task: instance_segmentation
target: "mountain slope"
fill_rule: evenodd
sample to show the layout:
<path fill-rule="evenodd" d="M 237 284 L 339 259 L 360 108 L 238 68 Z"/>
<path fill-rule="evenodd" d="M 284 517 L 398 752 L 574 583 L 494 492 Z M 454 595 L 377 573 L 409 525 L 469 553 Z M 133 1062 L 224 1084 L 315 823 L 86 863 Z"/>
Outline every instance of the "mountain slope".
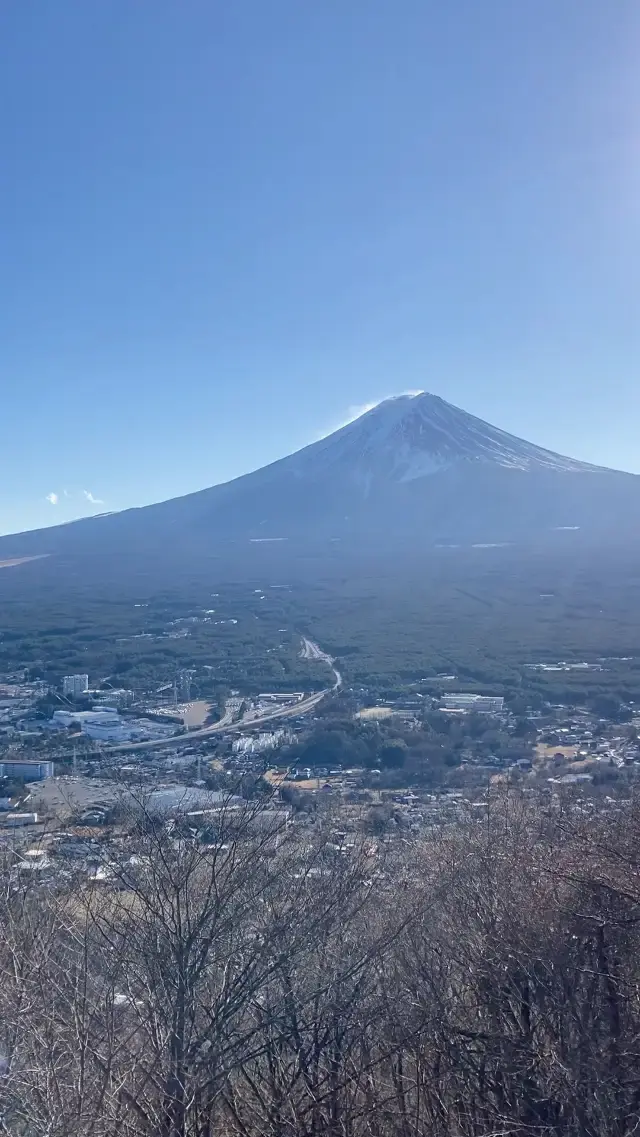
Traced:
<path fill-rule="evenodd" d="M 270 541 L 308 542 L 355 541 L 366 547 L 389 549 L 391 540 L 405 548 L 431 546 L 440 542 L 493 542 L 531 540 L 560 528 L 580 528 L 597 540 L 636 525 L 640 516 L 640 477 L 588 465 L 544 449 L 509 434 L 429 394 L 391 398 L 324 439 L 266 467 L 222 485 L 159 504 L 2 539 L 0 555 L 7 556 L 39 553 L 166 556 L 178 547 L 186 557 L 209 554 L 232 543 L 248 549 L 249 544 Z"/>

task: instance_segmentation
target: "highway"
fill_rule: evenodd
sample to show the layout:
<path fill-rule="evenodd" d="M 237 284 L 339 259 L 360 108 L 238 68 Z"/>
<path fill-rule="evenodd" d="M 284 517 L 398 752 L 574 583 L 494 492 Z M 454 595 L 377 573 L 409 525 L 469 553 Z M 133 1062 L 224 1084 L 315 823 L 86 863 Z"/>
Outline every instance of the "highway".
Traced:
<path fill-rule="evenodd" d="M 301 654 L 303 658 L 321 661 L 327 664 L 333 672 L 335 679 L 332 690 L 338 689 L 342 683 L 342 678 L 341 674 L 336 668 L 334 659 L 320 648 L 315 642 L 303 636 L 302 639 L 302 650 Z M 329 688 L 324 693 L 328 693 Z"/>
<path fill-rule="evenodd" d="M 315 643 L 306 637 L 302 637 L 302 657 L 320 661 L 329 665 L 334 675 L 334 682 L 332 686 L 308 696 L 290 706 L 256 716 L 245 715 L 242 720 L 234 723 L 230 714 L 226 712 L 218 722 L 210 726 L 165 738 L 143 742 L 130 742 L 104 748 L 102 752 L 105 756 L 118 753 L 156 749 L 162 747 L 189 745 L 194 741 L 224 732 L 240 732 L 288 718 L 296 718 L 311 711 L 330 693 L 338 689 L 342 683 L 342 676 L 335 666 L 334 660 Z"/>

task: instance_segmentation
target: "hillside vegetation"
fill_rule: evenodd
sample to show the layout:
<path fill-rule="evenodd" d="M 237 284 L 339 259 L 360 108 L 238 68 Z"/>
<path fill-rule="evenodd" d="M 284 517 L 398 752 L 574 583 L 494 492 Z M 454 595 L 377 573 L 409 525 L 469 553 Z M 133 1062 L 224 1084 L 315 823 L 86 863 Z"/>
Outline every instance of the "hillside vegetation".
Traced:
<path fill-rule="evenodd" d="M 171 681 L 178 667 L 196 668 L 194 692 L 205 697 L 221 687 L 240 687 L 244 692 L 322 687 L 328 678 L 316 663 L 300 658 L 300 635 L 308 634 L 339 660 L 346 685 L 384 691 L 453 673 L 463 688 L 529 693 L 557 701 L 581 702 L 597 687 L 628 699 L 640 699 L 640 562 L 633 550 L 515 549 L 434 550 L 420 558 L 359 559 L 336 553 L 321 558 L 289 557 L 273 550 L 235 561 L 213 562 L 194 575 L 177 563 L 172 574 L 110 576 L 111 567 L 90 561 L 69 587 L 67 572 L 58 573 L 55 557 L 9 569 L 1 575 L 0 671 L 24 666 L 55 683 L 63 674 L 88 671 L 93 682 L 109 675 L 117 685 L 142 686 Z M 527 665 L 559 661 L 600 661 L 600 672 L 538 672 Z"/>
<path fill-rule="evenodd" d="M 221 815 L 203 845 L 178 824 L 171 833 L 140 806 L 125 825 L 126 839 L 102 882 L 75 879 L 71 865 L 66 885 L 48 886 L 4 857 L 0 925 L 0 1042 L 3 1058 L 0 1105 L 3 1132 L 34 1137 L 370 1137 L 485 1137 L 489 1134 L 631 1137 L 640 1123 L 637 1040 L 640 1029 L 640 891 L 638 885 L 640 810 L 636 801 L 610 815 L 588 816 L 555 803 L 504 794 L 490 799 L 487 817 L 438 832 L 392 853 L 366 836 L 343 847 L 328 817 L 303 844 L 274 821 L 260 825 L 261 806 Z"/>

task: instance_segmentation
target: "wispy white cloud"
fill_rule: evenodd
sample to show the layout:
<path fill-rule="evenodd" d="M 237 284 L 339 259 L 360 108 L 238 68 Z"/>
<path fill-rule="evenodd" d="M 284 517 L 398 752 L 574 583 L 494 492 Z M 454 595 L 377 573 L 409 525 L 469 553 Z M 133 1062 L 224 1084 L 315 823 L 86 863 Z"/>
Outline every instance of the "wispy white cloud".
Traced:
<path fill-rule="evenodd" d="M 46 499 L 50 504 L 54 506 L 58 504 L 58 493 L 52 492 L 46 495 Z"/>
<path fill-rule="evenodd" d="M 85 490 L 84 489 L 83 494 L 87 501 L 94 505 L 100 505 L 104 504 L 104 500 L 94 497 L 91 491 Z"/>
<path fill-rule="evenodd" d="M 72 494 L 66 489 L 63 490 L 63 495 L 65 498 L 69 498 L 72 497 Z"/>
<path fill-rule="evenodd" d="M 353 405 L 348 408 L 343 424 L 346 425 L 360 417 L 364 414 L 373 409 L 383 400 L 377 400 L 366 403 Z"/>

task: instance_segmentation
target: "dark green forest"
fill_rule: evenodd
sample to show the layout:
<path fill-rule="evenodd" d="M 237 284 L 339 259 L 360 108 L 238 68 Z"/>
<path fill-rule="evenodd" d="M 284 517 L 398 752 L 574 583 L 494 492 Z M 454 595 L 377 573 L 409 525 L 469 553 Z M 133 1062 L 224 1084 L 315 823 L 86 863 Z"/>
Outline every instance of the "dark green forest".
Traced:
<path fill-rule="evenodd" d="M 309 635 L 338 660 L 347 685 L 383 697 L 414 690 L 437 694 L 448 689 L 444 676 L 455 676 L 454 687 L 555 701 L 582 702 L 608 692 L 623 700 L 640 700 L 640 566 L 635 554 L 610 550 L 561 552 L 544 549 L 446 549 L 412 561 L 323 560 L 248 558 L 230 564 L 214 561 L 194 573 L 176 569 L 170 580 L 142 574 L 123 575 L 89 564 L 71 580 L 52 559 L 0 572 L 0 672 L 27 667 L 30 675 L 55 682 L 65 673 L 87 670 L 93 683 L 142 687 L 170 681 L 178 668 L 194 668 L 196 689 L 204 696 L 223 686 L 247 691 L 322 688 L 329 678 L 325 666 L 300 658 L 300 636 Z M 586 661 L 596 669 L 541 671 L 535 665 L 560 661 L 570 665 Z"/>

